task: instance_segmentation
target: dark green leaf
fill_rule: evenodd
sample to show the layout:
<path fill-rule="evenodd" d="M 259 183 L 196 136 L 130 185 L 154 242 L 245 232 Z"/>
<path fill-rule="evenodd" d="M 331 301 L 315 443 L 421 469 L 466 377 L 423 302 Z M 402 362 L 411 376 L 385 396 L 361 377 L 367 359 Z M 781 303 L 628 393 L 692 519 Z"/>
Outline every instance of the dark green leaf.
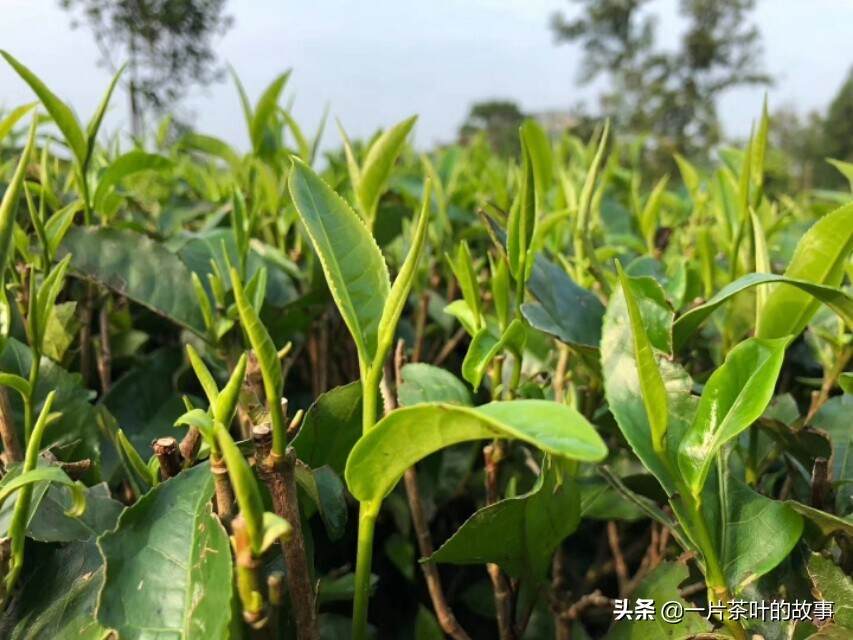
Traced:
<path fill-rule="evenodd" d="M 86 542 L 73 543 L 62 547 L 49 548 L 37 561 L 31 572 L 25 574 L 21 589 L 0 621 L 0 636 L 14 640 L 103 640 L 108 631 L 97 623 L 94 614 L 103 577 L 102 559 L 93 538 Z"/>
<path fill-rule="evenodd" d="M 853 519 L 849 516 L 843 518 L 838 516 L 792 500 L 788 500 L 784 502 L 795 511 L 806 518 L 818 527 L 822 535 L 826 536 L 830 536 L 836 533 L 845 533 L 848 537 L 853 538 Z"/>
<path fill-rule="evenodd" d="M 511 576 L 531 578 L 537 581 L 545 578 L 554 549 L 576 528 L 580 518 L 580 498 L 575 481 L 559 462 L 546 462 L 534 488 L 528 494 L 502 500 L 479 510 L 460 527 L 430 558 L 435 561 L 457 564 L 473 564 L 496 563 Z"/>
<path fill-rule="evenodd" d="M 339 539 L 344 534 L 347 520 L 347 509 L 344 486 L 339 476 L 328 466 L 322 466 L 313 470 L 300 461 L 297 467 L 297 481 L 308 496 L 322 519 L 330 540 L 334 541 Z"/>
<path fill-rule="evenodd" d="M 850 427 L 850 416 L 853 411 L 853 395 L 845 394 L 829 399 L 819 410 L 812 419 L 812 426 L 829 434 L 832 448 L 831 465 L 831 476 L 836 488 L 836 501 L 835 510 L 837 514 L 848 515 L 853 511 L 853 431 Z"/>
<path fill-rule="evenodd" d="M 97 467 L 100 460 L 100 447 L 94 407 L 89 401 L 93 394 L 82 386 L 82 380 L 79 374 L 69 372 L 47 358 L 41 358 L 40 373 L 34 395 L 37 412 L 50 390 L 56 391 L 52 410 L 62 413 L 60 418 L 46 430 L 42 448 L 53 448 L 61 460 L 77 460 L 89 457 Z M 0 351 L 0 370 L 25 377 L 29 373 L 32 357 L 29 348 L 13 338 L 8 338 Z M 16 394 L 10 394 L 13 422 L 19 430 L 19 438 L 23 438 L 22 430 L 23 420 L 23 406 Z"/>
<path fill-rule="evenodd" d="M 213 479 L 207 464 L 194 467 L 159 485 L 122 513 L 115 531 L 107 533 L 97 541 L 105 562 L 104 586 L 99 601 L 97 615 L 101 624 L 118 632 L 121 638 L 128 640 L 169 636 L 186 640 L 226 637 L 231 615 L 232 579 L 231 553 L 227 535 L 220 522 L 212 513 Z"/>
<path fill-rule="evenodd" d="M 347 458 L 353 446 L 361 435 L 362 423 L 362 399 L 360 382 L 353 382 L 321 394 L 305 414 L 301 428 L 292 442 L 299 459 L 314 469 L 327 465 L 338 474 L 343 474 Z"/>
<path fill-rule="evenodd" d="M 127 230 L 91 227 L 71 227 L 59 250 L 59 256 L 72 253 L 71 268 L 73 273 L 102 285 L 201 335 L 205 333 L 204 323 L 192 288 L 189 270 L 176 256 L 159 243 L 143 235 Z"/>
<path fill-rule="evenodd" d="M 539 301 L 523 303 L 521 310 L 524 316 L 533 327 L 555 336 L 565 343 L 575 346 L 597 348 L 601 338 L 601 326 L 604 313 L 604 307 L 595 295 L 577 285 L 563 269 L 541 256 L 536 256 L 531 277 L 528 283 L 528 288 Z"/>
<path fill-rule="evenodd" d="M 679 586 L 689 577 L 689 570 L 685 564 L 666 562 L 656 568 L 644 578 L 632 595 L 628 603 L 631 607 L 638 598 L 653 600 L 655 612 L 654 620 L 622 620 L 615 622 L 607 635 L 605 640 L 688 640 L 710 631 L 713 627 L 704 616 L 694 612 L 685 612 L 683 621 L 676 624 L 665 622 L 661 616 L 661 608 L 667 601 L 677 601 L 684 607 L 692 606 L 679 595 Z"/>
<path fill-rule="evenodd" d="M 848 633 L 853 631 L 853 580 L 831 560 L 814 552 L 808 560 L 807 570 L 813 586 L 813 593 L 816 599 L 834 603 L 833 623 L 848 629 Z"/>
<path fill-rule="evenodd" d="M 715 529 L 719 542 L 718 552 L 727 583 L 736 594 L 743 588 L 774 568 L 787 557 L 799 539 L 803 529 L 802 517 L 785 504 L 760 495 L 732 475 L 727 482 L 727 495 L 719 496 L 723 506 L 722 520 Z"/>

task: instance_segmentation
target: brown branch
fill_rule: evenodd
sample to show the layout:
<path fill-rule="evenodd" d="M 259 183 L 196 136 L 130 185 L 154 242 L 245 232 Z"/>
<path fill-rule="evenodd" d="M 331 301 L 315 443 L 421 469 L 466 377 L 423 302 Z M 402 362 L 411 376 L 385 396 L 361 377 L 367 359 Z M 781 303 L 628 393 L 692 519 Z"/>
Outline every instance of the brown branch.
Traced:
<path fill-rule="evenodd" d="M 412 362 L 420 362 L 423 348 L 428 310 L 430 297 L 428 292 L 423 292 L 421 295 L 417 312 L 415 326 L 415 337 L 412 355 Z"/>
<path fill-rule="evenodd" d="M 280 571 L 274 571 L 267 577 L 267 593 L 270 606 L 269 623 L 270 634 L 274 638 L 278 638 L 282 611 L 285 601 L 285 574 Z"/>
<path fill-rule="evenodd" d="M 286 577 L 291 601 L 291 607 L 296 625 L 298 640 L 319 640 L 316 610 L 316 595 L 311 579 L 299 510 L 295 473 L 296 455 L 290 446 L 283 457 L 278 457 L 271 451 L 272 439 L 272 431 L 268 425 L 255 425 L 252 432 L 255 449 L 256 466 L 262 479 L 269 489 L 275 513 L 289 522 L 292 528 L 292 533 L 288 541 L 282 540 L 281 545 L 287 571 Z"/>
<path fill-rule="evenodd" d="M 455 350 L 459 343 L 467 334 L 464 328 L 460 328 L 456 332 L 445 344 L 437 355 L 433 360 L 433 364 L 436 366 L 440 366 L 454 350 Z"/>
<path fill-rule="evenodd" d="M 82 459 L 77 461 L 65 462 L 60 462 L 60 466 L 63 472 L 73 480 L 79 480 L 92 469 L 92 459 Z"/>
<path fill-rule="evenodd" d="M 230 529 L 231 521 L 234 516 L 234 494 L 228 476 L 227 467 L 222 457 L 211 454 L 210 459 L 210 465 L 211 471 L 214 477 L 215 501 L 217 514 L 226 529 Z"/>
<path fill-rule="evenodd" d="M 177 440 L 173 437 L 164 437 L 153 440 L 152 444 L 152 449 L 160 464 L 160 473 L 163 480 L 176 476 L 180 472 L 182 465 L 182 461 L 178 446 Z"/>
<path fill-rule="evenodd" d="M 440 626 L 445 633 L 456 640 L 469 640 L 469 636 L 457 621 L 445 597 L 437 567 L 433 562 L 427 561 L 420 564 L 436 616 Z M 404 474 L 404 481 L 410 512 L 421 558 L 429 558 L 434 550 L 428 523 L 424 511 L 422 499 L 419 492 L 416 469 L 413 465 Z M 387 366 L 381 384 L 381 390 L 386 414 L 396 409 L 398 405 L 395 393 L 391 390 L 389 382 L 393 375 Z M 405 342 L 399 339 L 395 349 L 393 378 L 397 389 L 401 383 L 401 372 L 405 359 Z"/>
<path fill-rule="evenodd" d="M 578 619 L 582 615 L 584 611 L 590 608 L 602 608 L 612 606 L 612 600 L 602 594 L 599 590 L 595 590 L 594 592 L 584 595 L 563 612 L 560 617 L 569 621 Z"/>
<path fill-rule="evenodd" d="M 197 427 L 191 426 L 179 444 L 179 450 L 184 462 L 184 466 L 191 466 L 194 462 L 201 440 L 201 434 Z"/>
<path fill-rule="evenodd" d="M 111 348 L 109 332 L 109 309 L 108 300 L 105 300 L 99 311 L 99 340 L 100 346 L 97 356 L 97 368 L 103 394 L 107 393 L 111 386 Z"/>
<path fill-rule="evenodd" d="M 0 440 L 3 446 L 3 454 L 6 465 L 23 460 L 23 454 L 16 432 L 6 387 L 0 386 Z"/>
<path fill-rule="evenodd" d="M 552 563 L 551 596 L 552 605 L 551 610 L 554 617 L 555 633 L 556 640 L 571 640 L 571 621 L 562 618 L 563 604 L 567 597 L 565 576 L 566 568 L 566 554 L 561 544 L 556 550 L 553 556 Z"/>
<path fill-rule="evenodd" d="M 95 292 L 95 285 L 87 282 L 84 300 L 82 305 L 80 335 L 79 339 L 80 343 L 80 372 L 85 386 L 89 384 L 91 376 L 92 329 L 91 329 Z"/>
<path fill-rule="evenodd" d="M 829 474 L 828 462 L 826 458 L 816 458 L 814 462 L 811 478 L 811 503 L 814 508 L 819 509 L 824 509 L 827 497 L 831 489 Z"/>
<path fill-rule="evenodd" d="M 559 355 L 554 375 L 552 381 L 552 386 L 554 391 L 555 401 L 560 403 L 564 402 L 565 396 L 565 381 L 567 368 L 570 352 L 569 347 L 563 343 L 557 342 L 559 351 Z"/>
<path fill-rule="evenodd" d="M 487 571 L 492 582 L 500 640 L 515 640 L 513 617 L 514 599 L 512 589 L 507 578 L 497 564 L 487 563 Z M 500 461 L 503 454 L 500 441 L 496 440 L 491 444 L 486 446 L 483 450 L 485 465 L 486 505 L 494 504 L 498 499 L 498 474 Z"/>
<path fill-rule="evenodd" d="M 853 354 L 853 348 L 845 347 L 838 356 L 833 366 L 824 372 L 823 382 L 819 391 L 812 393 L 811 404 L 805 420 L 806 424 L 810 423 L 812 419 L 817 412 L 826 402 L 829 398 L 831 391 L 836 384 L 839 377 L 845 369 Z"/>
<path fill-rule="evenodd" d="M 617 526 L 615 522 L 609 521 L 607 524 L 607 536 L 609 545 L 613 559 L 618 585 L 620 597 L 626 595 L 629 584 L 628 568 L 621 550 L 619 535 Z"/>

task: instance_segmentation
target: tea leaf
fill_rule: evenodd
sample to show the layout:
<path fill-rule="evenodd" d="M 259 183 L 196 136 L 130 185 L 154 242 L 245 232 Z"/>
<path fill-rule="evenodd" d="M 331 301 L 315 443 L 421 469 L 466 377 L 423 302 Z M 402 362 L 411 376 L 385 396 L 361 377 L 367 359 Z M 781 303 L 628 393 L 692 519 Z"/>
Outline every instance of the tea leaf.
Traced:
<path fill-rule="evenodd" d="M 60 256 L 72 254 L 70 266 L 74 273 L 104 286 L 201 335 L 205 333 L 203 318 L 196 304 L 189 271 L 181 260 L 159 243 L 143 235 L 125 229 L 93 227 L 71 227 L 59 249 Z"/>
<path fill-rule="evenodd" d="M 688 427 L 695 411 L 695 399 L 691 396 L 692 380 L 682 368 L 659 354 L 654 354 L 666 392 L 666 405 L 668 409 L 666 459 L 662 459 L 652 447 L 652 432 L 643 397 L 638 364 L 633 343 L 632 326 L 621 288 L 612 295 L 604 320 L 601 344 L 601 356 L 605 393 L 609 407 L 628 443 L 646 468 L 654 474 L 669 495 L 677 492 L 677 479 L 672 470 L 677 468 L 676 454 L 681 438 Z M 641 288 L 641 279 L 631 279 L 631 285 L 641 313 L 644 326 L 649 327 L 653 322 L 671 320 L 673 313 L 646 295 L 655 289 Z"/>
<path fill-rule="evenodd" d="M 852 190 L 853 188 L 853 163 L 843 161 L 834 159 L 827 159 L 827 161 L 835 167 L 850 183 Z M 2 135 L 0 135 L 0 139 L 2 139 Z"/>
<path fill-rule="evenodd" d="M 100 444 L 95 409 L 90 401 L 90 393 L 83 385 L 79 374 L 70 372 L 51 360 L 41 357 L 38 380 L 32 395 L 34 406 L 41 406 L 50 391 L 55 391 L 54 410 L 61 414 L 57 421 L 48 428 L 42 443 L 42 448 L 52 448 L 60 453 L 60 460 L 77 460 L 90 457 L 96 467 L 100 462 Z M 27 346 L 10 336 L 0 346 L 0 371 L 11 373 L 21 377 L 28 376 L 32 366 L 32 352 Z M 13 425 L 23 425 L 23 406 L 17 394 L 10 394 L 10 401 Z"/>
<path fill-rule="evenodd" d="M 653 449 L 659 456 L 666 452 L 666 434 L 668 423 L 668 398 L 661 373 L 656 361 L 650 340 L 649 340 L 639 306 L 634 296 L 630 281 L 617 261 L 617 267 L 633 335 L 634 355 L 637 365 L 642 398 L 651 431 L 650 432 Z"/>
<path fill-rule="evenodd" d="M 8 135 L 19 121 L 38 104 L 35 102 L 22 105 L 10 111 L 0 122 L 0 142 Z"/>
<path fill-rule="evenodd" d="M 272 420 L 273 446 L 277 453 L 283 454 L 285 444 L 282 440 L 286 429 L 280 403 L 284 384 L 281 367 L 276 348 L 268 331 L 259 316 L 258 312 L 246 296 L 236 270 L 232 268 L 230 275 L 236 303 L 242 326 L 248 338 L 261 370 L 267 405 Z M 232 389 L 232 396 L 227 402 L 231 407 L 232 415 L 239 391 L 239 384 Z M 221 423 L 227 427 L 228 422 Z"/>
<path fill-rule="evenodd" d="M 793 256 L 784 274 L 788 278 L 807 281 L 832 287 L 839 286 L 844 276 L 844 266 L 853 246 L 853 202 L 824 216 L 813 225 L 798 242 Z M 803 291 L 777 285 L 769 295 L 756 329 L 756 336 L 763 338 L 775 338 L 791 335 L 797 335 L 803 330 L 818 308 L 819 302 Z"/>
<path fill-rule="evenodd" d="M 127 64 L 125 63 L 115 73 L 100 103 L 88 124 L 86 132 L 86 159 L 83 164 L 88 165 L 97 141 L 97 135 L 100 129 L 107 108 L 115 88 Z"/>
<path fill-rule="evenodd" d="M 4 277 L 6 266 L 13 254 L 12 240 L 19 194 L 26 175 L 27 166 L 35 143 L 35 120 L 29 130 L 28 139 L 11 180 L 5 190 L 0 206 L 0 283 Z"/>
<path fill-rule="evenodd" d="M 701 637 L 712 629 L 711 623 L 701 614 L 687 610 L 682 620 L 676 624 L 665 622 L 661 616 L 661 609 L 666 602 L 673 601 L 678 602 L 685 608 L 691 605 L 681 597 L 679 588 L 689 577 L 688 565 L 672 562 L 664 562 L 649 573 L 640 583 L 631 598 L 641 598 L 651 601 L 655 610 L 654 618 L 647 620 L 622 620 L 615 622 L 606 636 L 606 640 L 684 640 L 688 638 Z"/>
<path fill-rule="evenodd" d="M 344 485 L 338 475 L 330 467 L 325 465 L 313 470 L 302 464 L 297 462 L 296 472 L 298 485 L 304 490 L 319 513 L 330 540 L 334 541 L 340 539 L 345 532 L 347 520 L 347 508 Z M 310 517 L 311 513 L 307 511 L 312 506 L 303 502 L 303 509 L 306 509 L 305 517 Z"/>
<path fill-rule="evenodd" d="M 580 520 L 580 498 L 574 478 L 556 461 L 547 461 L 532 490 L 525 495 L 505 499 L 478 510 L 430 557 L 431 561 L 458 564 L 476 564 L 495 563 L 514 578 L 529 578 L 537 582 L 546 576 L 554 550 L 570 534 L 575 530 Z"/>
<path fill-rule="evenodd" d="M 849 537 L 853 537 L 853 517 L 850 516 L 842 517 L 827 512 L 792 500 L 786 500 L 785 504 L 795 511 L 809 520 L 818 527 L 822 535 L 826 536 L 830 536 L 836 533 L 843 533 Z"/>
<path fill-rule="evenodd" d="M 535 189 L 535 206 L 537 212 L 544 214 L 547 194 L 550 187 L 553 175 L 553 161 L 551 145 L 546 132 L 534 119 L 526 119 L 520 128 L 520 135 L 526 148 L 532 168 L 533 182 Z"/>
<path fill-rule="evenodd" d="M 261 152 L 265 133 L 270 120 L 274 114 L 282 91 L 291 73 L 292 72 L 288 71 L 277 76 L 264 92 L 258 100 L 251 118 L 250 137 L 253 148 L 256 154 Z"/>
<path fill-rule="evenodd" d="M 135 173 L 146 171 L 162 171 L 172 166 L 172 161 L 160 155 L 148 153 L 140 150 L 134 150 L 116 158 L 100 177 L 93 199 L 93 207 L 100 214 L 106 205 L 107 199 L 121 180 Z"/>
<path fill-rule="evenodd" d="M 654 248 L 654 238 L 662 205 L 662 199 L 665 193 L 669 177 L 664 175 L 656 184 L 646 201 L 640 214 L 639 224 L 642 235 L 646 242 L 647 247 L 651 252 Z"/>
<path fill-rule="evenodd" d="M 533 164 L 524 137 L 522 137 L 522 164 L 519 180 L 519 194 L 511 208 L 507 224 L 507 256 L 510 269 L 518 287 L 525 282 L 528 274 L 527 260 L 535 229 L 536 221 L 536 202 L 535 179 L 533 173 Z"/>
<path fill-rule="evenodd" d="M 119 519 L 117 529 L 98 538 L 98 545 L 105 561 L 104 584 L 98 603 L 97 619 L 100 624 L 116 630 L 123 638 L 140 640 L 158 634 L 167 634 L 187 640 L 226 637 L 232 614 L 232 589 L 211 589 L 210 584 L 229 585 L 232 578 L 231 556 L 227 534 L 217 518 L 212 514 L 213 478 L 208 465 L 203 464 L 183 472 L 159 485 L 126 510 Z"/>
<path fill-rule="evenodd" d="M 226 428 L 220 423 L 214 423 L 214 430 L 216 439 L 227 466 L 229 477 L 241 515 L 245 521 L 250 544 L 253 554 L 261 554 L 264 535 L 264 512 L 261 494 L 254 473 L 237 445 Z"/>
<path fill-rule="evenodd" d="M 424 404 L 397 410 L 382 419 L 355 444 L 347 462 L 345 476 L 350 492 L 361 501 L 379 501 L 389 493 L 407 468 L 431 453 L 456 443 L 482 439 L 501 438 L 519 439 L 553 455 L 586 461 L 598 461 L 606 456 L 608 450 L 589 422 L 573 409 L 566 405 L 540 400 L 517 400 L 510 402 L 494 402 L 475 408 L 444 404 Z"/>
<path fill-rule="evenodd" d="M 771 400 L 789 338 L 767 339 L 752 338 L 740 343 L 727 354 L 725 361 L 711 376 L 704 387 L 693 423 L 681 442 L 678 455 L 679 468 L 686 482 L 696 496 L 700 494 L 709 470 L 720 448 L 747 428 L 760 417 Z"/>
<path fill-rule="evenodd" d="M 377 352 L 379 324 L 390 288 L 387 266 L 370 232 L 354 211 L 312 170 L 299 160 L 295 160 L 289 179 L 289 186 L 292 198 L 320 261 L 333 297 L 344 320 L 357 346 L 361 361 L 366 364 L 373 362 Z"/>
<path fill-rule="evenodd" d="M 735 594 L 740 593 L 742 589 L 777 566 L 786 558 L 798 541 L 803 529 L 802 517 L 785 504 L 758 494 L 732 475 L 727 481 L 728 487 L 727 495 L 721 497 L 724 519 L 715 528 L 715 533 L 718 537 L 720 546 L 718 551 L 725 575 L 726 583 L 731 586 Z"/>
<path fill-rule="evenodd" d="M 425 183 L 421 211 L 414 231 L 409 250 L 391 287 L 384 305 L 378 328 L 377 351 L 371 364 L 372 368 L 381 369 L 393 341 L 399 320 L 402 313 L 414 280 L 419 260 L 426 240 L 429 217 L 430 197 L 431 189 L 429 179 Z"/>
<path fill-rule="evenodd" d="M 816 599 L 827 601 L 835 603 L 835 609 L 832 622 L 853 631 L 853 580 L 838 566 L 831 560 L 817 553 L 812 553 L 808 561 L 807 570 L 813 585 L 813 593 Z"/>
<path fill-rule="evenodd" d="M 841 317 L 847 325 L 853 326 L 853 298 L 839 288 L 815 283 L 805 280 L 796 279 L 769 273 L 752 273 L 744 276 L 724 287 L 702 305 L 695 307 L 679 317 L 673 324 L 673 349 L 679 351 L 686 344 L 687 340 L 708 316 L 726 301 L 738 293 L 752 287 L 768 283 L 780 283 L 779 290 L 793 288 L 805 293 L 806 298 L 811 296 L 827 305 Z M 761 317 L 765 317 L 769 311 L 764 309 Z"/>
<path fill-rule="evenodd" d="M 537 298 L 537 302 L 526 302 L 521 306 L 522 313 L 527 321 L 535 328 L 555 336 L 566 344 L 597 350 L 601 337 L 601 325 L 605 308 L 594 294 L 576 284 L 563 269 L 539 255 L 535 259 L 531 277 L 528 283 L 528 289 Z"/>
<path fill-rule="evenodd" d="M 0 636 L 14 640 L 39 640 L 46 637 L 55 640 L 101 640 L 110 633 L 95 620 L 95 610 L 102 583 L 103 571 L 102 560 L 94 539 L 49 549 L 40 557 L 32 572 L 22 580 L 21 589 L 0 622 Z"/>
<path fill-rule="evenodd" d="M 464 240 L 458 244 L 455 257 L 447 255 L 446 258 L 459 285 L 464 300 L 473 314 L 475 326 L 479 328 L 481 324 L 481 306 L 479 286 L 468 244 Z"/>
<path fill-rule="evenodd" d="M 500 338 L 496 338 L 487 327 L 483 327 L 474 335 L 462 364 L 462 377 L 473 386 L 475 391 L 478 390 L 488 367 L 497 355 L 506 348 L 518 355 L 523 347 L 525 338 L 525 329 L 523 323 L 517 319 L 511 322 Z"/>
<path fill-rule="evenodd" d="M 438 402 L 468 406 L 472 404 L 471 395 L 467 388 L 456 376 L 445 370 L 435 366 L 423 363 L 411 363 L 405 365 L 401 371 L 402 382 L 397 390 L 400 406 L 409 406 L 429 402 Z"/>
<path fill-rule="evenodd" d="M 43 482 L 61 485 L 65 487 L 71 492 L 73 503 L 65 514 L 69 516 L 80 516 L 85 510 L 85 500 L 86 492 L 85 487 L 82 483 L 71 480 L 58 466 L 43 466 L 17 474 L 7 480 L 5 476 L 0 486 L 0 507 L 15 492 L 27 486 Z"/>
<path fill-rule="evenodd" d="M 375 219 L 379 200 L 395 163 L 402 150 L 408 135 L 417 120 L 417 116 L 413 116 L 388 129 L 377 138 L 370 147 L 358 173 L 358 183 L 353 185 L 360 211 L 371 228 Z"/>
<path fill-rule="evenodd" d="M 347 458 L 352 448 L 361 435 L 362 421 L 362 400 L 361 383 L 357 381 L 322 393 L 306 412 L 302 425 L 297 435 L 292 441 L 292 445 L 296 451 L 299 459 L 314 469 L 327 465 L 338 474 L 343 474 Z"/>
<path fill-rule="evenodd" d="M 10 54 L 1 49 L 0 53 L 19 75 L 31 88 L 38 97 L 64 136 L 69 148 L 80 166 L 84 166 L 87 155 L 87 146 L 86 139 L 76 117 L 68 106 L 63 102 L 31 71 Z"/>

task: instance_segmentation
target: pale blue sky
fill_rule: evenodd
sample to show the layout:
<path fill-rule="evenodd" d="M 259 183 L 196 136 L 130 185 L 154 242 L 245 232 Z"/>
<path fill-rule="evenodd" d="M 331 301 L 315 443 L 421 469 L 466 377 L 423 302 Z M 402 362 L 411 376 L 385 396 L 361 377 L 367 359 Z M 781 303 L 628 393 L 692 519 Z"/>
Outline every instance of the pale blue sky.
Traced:
<path fill-rule="evenodd" d="M 528 111 L 565 108 L 583 99 L 594 104 L 594 91 L 574 86 L 579 54 L 573 46 L 555 46 L 547 23 L 552 12 L 573 6 L 566 0 L 373 0 L 358 2 L 343 0 L 232 0 L 228 7 L 236 23 L 218 47 L 221 58 L 234 64 L 253 100 L 275 74 L 288 67 L 294 68 L 288 93 L 295 95 L 295 115 L 311 132 L 327 102 L 353 136 L 362 136 L 414 113 L 421 115 L 415 137 L 420 147 L 452 139 L 471 102 L 491 97 L 515 99 Z M 825 107 L 853 62 L 853 0 L 759 0 L 755 17 L 763 34 L 766 68 L 777 77 L 777 85 L 769 90 L 771 107 L 791 103 L 802 110 Z M 55 0 L 0 0 L 0 47 L 10 50 L 78 111 L 88 117 L 106 85 L 109 74 L 96 66 L 98 54 L 87 29 L 69 30 L 69 18 Z M 186 104 L 194 111 L 197 128 L 245 148 L 246 136 L 237 97 L 229 81 L 194 93 Z M 743 136 L 759 110 L 764 89 L 730 92 L 720 106 L 726 133 Z M 4 65 L 0 65 L 0 105 L 10 107 L 32 99 L 27 87 Z M 652 5 L 661 15 L 660 31 L 663 43 L 677 41 L 679 24 L 673 16 L 678 0 L 658 0 Z M 121 95 L 111 111 L 107 125 L 113 129 L 126 123 L 125 95 Z M 327 143 L 336 143 L 337 132 L 331 126 L 326 133 Z"/>

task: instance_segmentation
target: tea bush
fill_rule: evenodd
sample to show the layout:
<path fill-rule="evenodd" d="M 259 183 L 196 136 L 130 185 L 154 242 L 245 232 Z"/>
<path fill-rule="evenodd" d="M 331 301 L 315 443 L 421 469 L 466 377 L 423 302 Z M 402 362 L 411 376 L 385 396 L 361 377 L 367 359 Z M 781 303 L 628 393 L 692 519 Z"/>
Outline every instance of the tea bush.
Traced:
<path fill-rule="evenodd" d="M 590 141 L 566 133 L 553 138 L 531 119 L 519 128 L 520 157 L 508 162 L 491 152 L 485 137 L 418 155 L 408 143 L 415 117 L 362 142 L 350 141 L 340 124 L 342 150 L 318 157 L 319 132 L 308 136 L 281 102 L 289 74 L 277 77 L 253 105 L 236 81 L 251 150 L 244 154 L 212 135 L 192 131 L 174 139 L 166 119 L 154 139 L 127 144 L 97 136 L 116 81 L 86 125 L 27 68 L 2 53 L 37 99 L 0 119 L 0 264 L 2 327 L 0 414 L 4 469 L 0 486 L 0 564 L 3 638 L 301 638 L 378 637 L 531 638 L 844 638 L 853 635 L 851 407 L 853 200 L 848 192 L 778 193 L 764 177 L 769 120 L 765 109 L 744 149 L 724 148 L 698 165 L 676 155 L 672 175 L 657 178 L 644 171 L 643 141 L 616 139 L 604 122 Z M 786 615 L 736 614 L 736 608 L 784 600 Z M 681 619 L 665 623 L 663 604 L 682 609 Z"/>

